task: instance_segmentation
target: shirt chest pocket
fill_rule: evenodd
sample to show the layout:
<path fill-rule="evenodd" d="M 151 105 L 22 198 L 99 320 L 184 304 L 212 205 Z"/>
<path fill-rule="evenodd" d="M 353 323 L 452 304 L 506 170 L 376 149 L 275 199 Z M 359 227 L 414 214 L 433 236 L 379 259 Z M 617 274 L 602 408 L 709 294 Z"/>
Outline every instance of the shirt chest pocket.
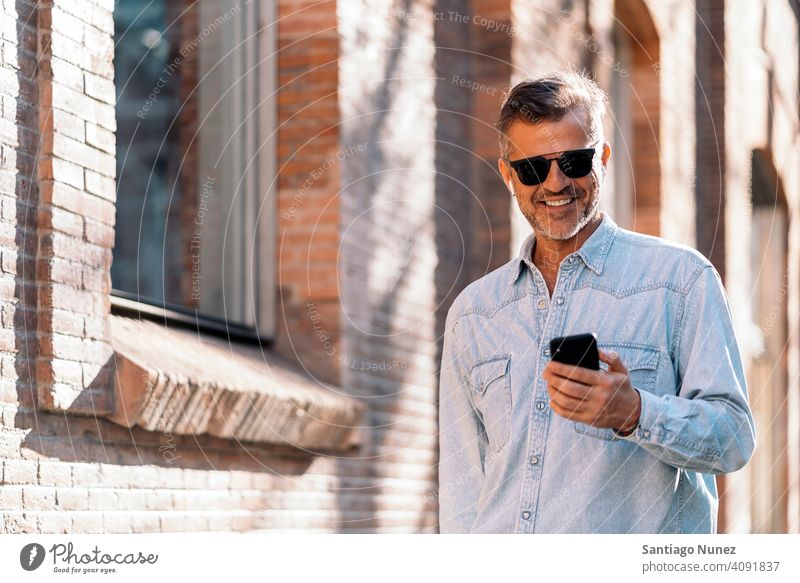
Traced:
<path fill-rule="evenodd" d="M 642 391 L 655 392 L 660 352 L 657 347 L 646 345 L 620 344 L 599 342 L 599 347 L 603 350 L 617 352 L 629 372 L 631 384 L 634 388 Z M 597 427 L 573 421 L 574 430 L 578 433 L 610 441 L 622 439 L 615 434 L 613 429 Z M 605 364 L 601 362 L 601 368 L 608 369 Z"/>
<path fill-rule="evenodd" d="M 482 417 L 490 448 L 498 453 L 508 441 L 510 436 L 510 423 L 512 403 L 512 397 L 510 381 L 510 355 L 500 355 L 479 361 L 472 367 L 470 374 L 470 386 L 475 405 Z"/>

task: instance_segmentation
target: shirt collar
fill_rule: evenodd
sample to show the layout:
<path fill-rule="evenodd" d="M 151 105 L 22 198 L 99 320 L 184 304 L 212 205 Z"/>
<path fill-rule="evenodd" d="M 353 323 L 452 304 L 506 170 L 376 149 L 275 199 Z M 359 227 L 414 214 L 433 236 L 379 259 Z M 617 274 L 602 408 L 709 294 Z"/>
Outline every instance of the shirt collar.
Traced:
<path fill-rule="evenodd" d="M 598 275 L 601 275 L 606 257 L 619 228 L 607 212 L 603 212 L 603 217 L 600 224 L 577 251 L 576 255 L 580 257 L 588 267 Z M 531 232 L 525 239 L 521 245 L 519 254 L 512 264 L 512 271 L 509 285 L 515 284 L 519 276 L 521 266 L 524 264 L 533 269 L 533 265 L 531 257 L 531 252 L 535 239 L 535 233 Z"/>

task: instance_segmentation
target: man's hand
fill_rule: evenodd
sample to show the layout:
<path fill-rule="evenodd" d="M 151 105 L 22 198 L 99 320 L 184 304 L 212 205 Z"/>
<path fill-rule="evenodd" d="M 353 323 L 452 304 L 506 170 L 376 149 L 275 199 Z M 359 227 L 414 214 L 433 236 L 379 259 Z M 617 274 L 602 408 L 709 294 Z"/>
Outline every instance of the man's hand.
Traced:
<path fill-rule="evenodd" d="M 633 431 L 638 424 L 640 409 L 640 397 L 638 391 L 632 387 L 627 369 L 620 359 L 618 353 L 599 350 L 600 360 L 608 364 L 608 371 L 598 371 L 551 361 L 544 368 L 543 374 L 551 400 L 550 405 L 554 412 L 565 418 L 598 427 L 613 428 L 625 435 Z"/>

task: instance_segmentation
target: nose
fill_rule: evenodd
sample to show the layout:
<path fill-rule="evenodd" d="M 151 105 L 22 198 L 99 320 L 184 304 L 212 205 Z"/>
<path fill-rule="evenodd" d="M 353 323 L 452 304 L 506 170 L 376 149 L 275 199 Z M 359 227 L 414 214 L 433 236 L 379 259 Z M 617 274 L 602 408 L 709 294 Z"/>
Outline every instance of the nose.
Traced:
<path fill-rule="evenodd" d="M 545 189 L 555 193 L 559 192 L 571 184 L 572 179 L 571 179 L 564 175 L 556 160 L 552 160 L 550 163 L 550 168 L 546 178 L 542 184 Z"/>

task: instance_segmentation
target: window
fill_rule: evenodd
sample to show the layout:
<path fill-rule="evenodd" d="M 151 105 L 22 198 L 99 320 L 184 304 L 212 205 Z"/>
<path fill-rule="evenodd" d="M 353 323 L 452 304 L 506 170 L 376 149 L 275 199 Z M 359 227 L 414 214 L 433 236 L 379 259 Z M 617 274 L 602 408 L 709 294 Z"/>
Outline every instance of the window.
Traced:
<path fill-rule="evenodd" d="M 253 331 L 261 336 L 271 336 L 274 326 L 274 107 L 274 3 L 269 0 L 247 2 L 243 0 L 119 0 L 115 6 L 115 80 L 117 95 L 117 212 L 114 257 L 111 270 L 113 294 L 119 298 L 150 304 L 179 313 L 196 315 L 198 322 L 219 322 Z"/>

